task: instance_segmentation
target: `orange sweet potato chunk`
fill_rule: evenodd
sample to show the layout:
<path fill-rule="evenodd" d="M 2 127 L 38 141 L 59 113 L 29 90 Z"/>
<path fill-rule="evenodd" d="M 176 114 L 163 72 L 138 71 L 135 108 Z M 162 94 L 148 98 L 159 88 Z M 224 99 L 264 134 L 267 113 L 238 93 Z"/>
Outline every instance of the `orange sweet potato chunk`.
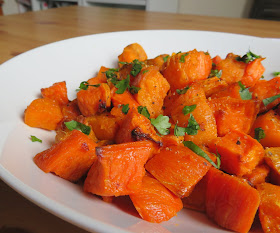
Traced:
<path fill-rule="evenodd" d="M 96 85 L 98 84 L 105 83 L 107 82 L 107 78 L 105 72 L 110 68 L 107 68 L 103 66 L 102 65 L 96 77 L 91 78 L 87 81 L 89 85 Z"/>
<path fill-rule="evenodd" d="M 253 100 L 245 100 L 237 99 L 229 97 L 223 97 L 219 98 L 213 98 L 215 99 L 209 98 L 208 103 L 214 113 L 214 118 L 215 116 L 217 126 L 218 136 L 223 136 L 232 130 L 237 130 L 241 131 L 245 133 L 249 133 L 259 111 L 259 103 Z"/>
<path fill-rule="evenodd" d="M 263 160 L 264 154 L 264 150 L 262 146 L 259 142 L 248 135 L 242 132 L 238 131 L 231 131 L 223 137 L 218 138 L 211 143 L 210 146 L 211 151 L 214 153 L 218 152 L 221 156 L 221 169 L 226 172 L 232 174 L 239 176 L 242 176 L 246 174 L 251 173 L 256 166 Z"/>
<path fill-rule="evenodd" d="M 73 182 L 79 180 L 89 169 L 93 163 L 97 159 L 95 152 L 96 143 L 83 133 L 77 130 L 73 130 L 70 134 L 66 139 L 55 144 L 50 148 L 38 154 L 34 157 L 34 161 L 36 165 L 46 173 L 52 172 L 61 177 L 65 179 Z"/>
<path fill-rule="evenodd" d="M 62 82 L 54 83 L 53 85 L 47 88 L 43 88 L 41 89 L 41 93 L 43 97 L 44 98 L 48 98 L 56 101 L 61 106 L 66 104 L 69 102 L 67 94 L 66 82 L 64 81 Z"/>
<path fill-rule="evenodd" d="M 125 47 L 122 53 L 118 57 L 119 62 L 127 62 L 129 63 L 136 59 L 140 61 L 144 61 L 147 59 L 147 55 L 145 51 L 142 46 L 137 43 L 133 43 Z M 122 64 L 119 65 L 122 66 Z"/>
<path fill-rule="evenodd" d="M 254 123 L 250 134 L 253 137 L 255 137 L 255 130 L 256 128 L 260 128 L 264 131 L 265 135 L 264 139 L 260 139 L 260 143 L 265 147 L 280 147 L 280 116 L 272 110 L 270 110 L 270 111 L 264 114 L 259 116 Z"/>
<path fill-rule="evenodd" d="M 65 120 L 69 121 L 73 120 L 80 115 L 81 115 L 81 113 L 78 106 L 78 102 L 77 99 L 74 99 L 74 100 L 63 106 L 61 108 L 62 113 Z"/>
<path fill-rule="evenodd" d="M 88 174 L 84 184 L 84 189 L 86 192 L 90 192 L 97 195 L 106 196 L 113 196 L 128 195 L 137 192 L 141 188 L 142 180 L 145 174 L 144 165 L 153 152 L 153 146 L 152 142 L 146 141 L 140 141 L 136 142 L 133 142 L 100 147 L 96 147 L 96 154 L 98 158 L 97 162 L 93 164 Z"/>
<path fill-rule="evenodd" d="M 146 175 L 143 177 L 142 184 L 140 191 L 136 193 L 129 195 L 135 207 L 139 214 L 144 220 L 155 223 L 159 223 L 168 220 L 177 214 L 183 207 L 181 199 L 175 195 L 166 188 L 159 182 L 155 179 Z"/>
<path fill-rule="evenodd" d="M 116 143 L 121 143 L 137 141 L 144 140 L 149 140 L 154 142 L 159 145 L 163 144 L 161 143 L 162 140 L 160 136 L 158 136 L 156 132 L 149 119 L 142 115 L 135 109 L 131 109 L 122 121 L 122 123 L 118 131 L 117 132 L 115 139 Z"/>
<path fill-rule="evenodd" d="M 162 114 L 162 109 L 164 98 L 165 98 L 167 93 L 170 88 L 170 86 L 166 79 L 162 76 L 157 67 L 153 66 L 149 66 L 139 73 L 135 79 L 133 80 L 132 85 L 141 88 L 135 96 L 135 98 L 140 105 L 142 106 L 146 106 L 150 114 L 151 118 L 155 118 L 159 115 Z"/>
<path fill-rule="evenodd" d="M 280 205 L 279 207 L 280 199 L 280 187 L 269 183 L 264 183 L 257 185 L 257 189 L 259 192 L 261 199 L 260 205 L 259 208 L 259 217 L 262 227 L 263 231 L 266 233 L 278 233 L 280 228 Z"/>
<path fill-rule="evenodd" d="M 270 168 L 270 178 L 271 183 L 278 185 L 280 185 L 280 147 L 273 147 L 269 148 L 266 148 L 265 151 L 265 156 L 264 158 L 266 163 Z"/>
<path fill-rule="evenodd" d="M 258 184 L 260 184 L 266 182 L 268 180 L 268 176 L 270 171 L 269 165 L 268 167 L 266 164 L 262 164 L 257 166 L 256 167 L 251 173 L 250 173 L 243 176 L 243 178 L 244 178 L 248 181 L 250 185 L 254 187 Z"/>
<path fill-rule="evenodd" d="M 240 95 L 240 92 L 241 88 L 238 83 L 234 83 L 230 85 L 229 85 L 224 89 L 219 92 L 216 93 L 210 96 L 212 100 L 213 97 L 214 98 L 229 97 L 238 99 L 242 99 Z"/>
<path fill-rule="evenodd" d="M 166 61 L 168 60 L 169 56 L 168 54 L 162 54 L 152 59 L 150 59 L 146 60 L 147 65 L 152 66 L 150 65 L 158 67 L 160 72 L 162 72 L 164 69 L 166 65 Z"/>
<path fill-rule="evenodd" d="M 170 190 L 176 195 L 181 198 L 188 196 L 191 192 L 194 187 L 202 178 L 206 174 L 210 167 L 210 164 L 204 159 L 196 154 L 186 147 L 180 146 L 171 146 L 162 149 L 159 153 L 155 154 L 147 163 L 145 167 L 147 171 L 153 175 L 157 180 Z"/>
<path fill-rule="evenodd" d="M 254 86 L 257 82 L 262 76 L 265 70 L 265 69 L 261 62 L 265 59 L 263 58 L 258 58 L 248 63 L 245 70 L 244 75 L 241 80 L 241 81 L 246 87 L 250 87 Z"/>
<path fill-rule="evenodd" d="M 109 108 L 111 104 L 111 100 L 110 89 L 108 85 L 104 83 L 103 83 L 98 87 L 94 87 L 90 86 L 87 90 L 80 90 L 77 94 L 78 105 L 80 110 L 84 116 L 90 116 L 103 112 L 108 108 Z"/>
<path fill-rule="evenodd" d="M 193 82 L 199 80 L 206 79 L 209 75 L 211 71 L 212 65 L 212 61 L 210 55 L 201 51 L 193 50 L 186 53 L 178 53 L 174 55 L 168 59 L 165 69 L 163 71 L 163 75 L 169 83 L 172 91 L 174 91 L 177 89 L 182 89 Z"/>
<path fill-rule="evenodd" d="M 225 81 L 217 77 L 213 77 L 206 79 L 197 81 L 197 83 L 201 86 L 204 91 L 207 98 L 212 95 L 216 93 L 218 93 L 227 87 L 228 85 Z"/>
<path fill-rule="evenodd" d="M 24 123 L 31 127 L 35 127 L 50 130 L 55 130 L 57 126 L 58 123 L 63 119 L 63 115 L 60 108 L 59 104 L 55 101 L 51 99 L 45 98 L 41 98 L 43 99 L 36 99 L 32 101 L 30 105 L 26 108 L 24 115 Z"/>
<path fill-rule="evenodd" d="M 206 210 L 207 216 L 219 225 L 225 228 L 236 232 L 243 233 L 247 233 L 250 229 L 252 224 L 260 202 L 260 197 L 257 191 L 245 182 L 234 176 L 226 174 L 219 170 L 211 167 L 206 176 L 207 180 L 206 203 Z"/>
<path fill-rule="evenodd" d="M 116 93 L 117 89 L 118 88 L 114 87 L 111 90 L 111 99 L 114 107 L 117 107 L 121 105 L 126 105 L 128 104 L 130 109 L 133 108 L 138 109 L 136 108 L 140 105 L 139 104 L 134 97 L 129 91 L 125 90 L 124 93 L 120 94 L 118 94 Z"/>

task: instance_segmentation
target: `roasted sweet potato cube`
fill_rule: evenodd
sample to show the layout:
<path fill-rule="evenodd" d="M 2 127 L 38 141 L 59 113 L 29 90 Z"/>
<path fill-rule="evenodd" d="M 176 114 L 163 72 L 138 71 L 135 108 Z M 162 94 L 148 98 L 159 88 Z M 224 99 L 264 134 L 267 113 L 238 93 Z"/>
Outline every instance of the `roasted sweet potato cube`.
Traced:
<path fill-rule="evenodd" d="M 155 118 L 159 115 L 162 114 L 162 109 L 164 98 L 166 97 L 167 93 L 170 88 L 170 86 L 166 79 L 162 76 L 158 69 L 159 68 L 154 66 L 150 66 L 142 70 L 133 81 L 131 85 L 141 88 L 135 96 L 135 98 L 140 105 L 142 106 L 146 106 L 150 114 L 151 118 Z"/>
<path fill-rule="evenodd" d="M 221 97 L 223 98 L 208 99 L 208 103 L 214 113 L 214 116 L 216 120 L 218 136 L 223 136 L 232 130 L 237 130 L 241 131 L 245 133 L 249 133 L 259 111 L 259 103 L 253 100 L 245 100 L 237 99 L 229 97 Z"/>
<path fill-rule="evenodd" d="M 41 89 L 41 93 L 44 99 L 45 98 L 46 98 L 54 100 L 61 106 L 62 106 L 68 103 L 69 102 L 67 94 L 66 82 L 64 81 L 62 82 L 54 83 L 53 85 L 47 88 L 43 88 Z"/>
<path fill-rule="evenodd" d="M 136 108 L 140 105 L 139 104 L 131 93 L 126 90 L 122 94 L 118 94 L 116 93 L 117 89 L 118 88 L 114 87 L 111 90 L 111 99 L 114 107 L 117 107 L 121 105 L 129 105 L 129 109 L 133 108 L 138 109 Z"/>
<path fill-rule="evenodd" d="M 147 59 L 147 55 L 145 51 L 141 45 L 137 43 L 133 43 L 125 47 L 122 53 L 118 57 L 119 62 L 127 62 L 129 63 L 136 59 L 140 61 L 144 61 Z M 118 64 L 121 66 L 122 66 L 122 64 Z"/>
<path fill-rule="evenodd" d="M 246 174 L 251 173 L 256 166 L 263 161 L 264 154 L 264 150 L 262 146 L 259 142 L 248 135 L 240 131 L 231 131 L 223 137 L 215 139 L 209 146 L 212 152 L 216 153 L 217 151 L 221 156 L 221 169 L 226 172 L 232 174 L 239 176 L 242 176 Z"/>
<path fill-rule="evenodd" d="M 84 116 L 90 116 L 103 112 L 108 108 L 109 108 L 111 104 L 111 100 L 110 89 L 108 85 L 104 83 L 103 83 L 98 87 L 94 87 L 90 86 L 87 90 L 80 90 L 77 94 L 78 105 L 81 112 Z"/>
<path fill-rule="evenodd" d="M 264 134 L 264 138 L 260 138 L 260 143 L 265 147 L 280 147 L 280 116 L 272 110 L 270 110 L 270 111 L 264 114 L 259 116 L 255 121 L 252 127 L 252 129 L 250 134 L 252 137 L 256 137 L 258 135 L 254 135 L 256 134 L 255 129 L 261 128 L 263 130 Z"/>
<path fill-rule="evenodd" d="M 105 146 L 96 148 L 96 154 L 98 159 L 92 166 L 88 174 L 84 184 L 84 190 L 100 196 L 113 196 L 128 195 L 137 192 L 141 188 L 142 180 L 145 174 L 144 165 L 153 152 L 153 143 L 149 141 L 137 141 L 139 142 L 134 142 Z"/>
<path fill-rule="evenodd" d="M 117 124 L 118 119 L 110 114 L 111 113 L 103 113 L 101 114 L 96 115 L 89 117 L 87 117 L 86 120 L 88 124 L 93 130 L 96 136 L 99 140 L 114 140 L 116 134 L 119 127 L 118 122 Z"/>
<path fill-rule="evenodd" d="M 258 184 L 266 182 L 268 179 L 269 174 L 270 170 L 269 166 L 266 165 L 266 164 L 263 164 L 256 166 L 256 168 L 250 173 L 243 176 L 243 178 L 244 178 L 248 181 L 250 185 L 255 187 Z"/>
<path fill-rule="evenodd" d="M 263 183 L 258 185 L 257 184 L 257 189 L 259 192 L 261 199 L 259 209 L 259 217 L 262 227 L 263 231 L 266 233 L 278 233 L 280 228 L 280 205 L 279 207 L 280 199 L 280 187 L 269 183 Z"/>
<path fill-rule="evenodd" d="M 81 115 L 81 113 L 78 106 L 78 102 L 77 99 L 74 99 L 74 100 L 61 107 L 62 115 L 63 113 L 63 118 L 68 121 L 74 120 L 74 119 L 80 115 Z"/>
<path fill-rule="evenodd" d="M 149 140 L 154 142 L 159 145 L 163 144 L 161 143 L 162 140 L 160 136 L 158 136 L 156 132 L 149 119 L 142 115 L 135 109 L 131 109 L 122 121 L 122 123 L 118 131 L 117 132 L 115 139 L 116 143 L 121 143 L 137 141 L 144 140 Z"/>
<path fill-rule="evenodd" d="M 163 71 L 163 75 L 169 83 L 172 91 L 176 91 L 176 89 L 182 89 L 193 82 L 199 80 L 206 79 L 209 75 L 211 71 L 212 65 L 212 61 L 210 55 L 201 51 L 193 50 L 186 53 L 178 53 L 170 57 L 167 61 L 166 67 Z"/>
<path fill-rule="evenodd" d="M 156 154 L 149 160 L 145 166 L 147 171 L 153 175 L 157 180 L 179 197 L 182 198 L 188 196 L 191 192 L 194 187 L 202 178 L 206 174 L 209 169 L 211 165 L 203 158 L 199 156 L 186 147 L 180 146 L 172 146 L 163 148 L 160 152 Z"/>
<path fill-rule="evenodd" d="M 110 68 L 107 68 L 103 66 L 102 65 L 96 77 L 91 78 L 87 81 L 89 85 L 96 85 L 98 84 L 105 83 L 107 82 L 107 78 L 105 72 Z"/>
<path fill-rule="evenodd" d="M 264 80 L 261 80 L 255 84 L 256 85 L 249 89 L 252 93 L 253 98 L 261 102 L 260 111 L 260 112 L 264 112 L 272 108 L 278 104 L 280 103 L 280 98 L 277 99 L 270 103 L 266 106 L 264 105 L 263 100 L 279 94 L 280 94 L 280 77 L 276 77 L 268 81 Z"/>
<path fill-rule="evenodd" d="M 219 92 L 216 93 L 210 96 L 212 100 L 213 97 L 214 98 L 229 97 L 238 99 L 242 99 L 240 93 L 241 88 L 238 83 L 234 83 L 227 86 L 227 87 Z"/>
<path fill-rule="evenodd" d="M 155 223 L 159 223 L 168 220 L 177 214 L 183 207 L 181 199 L 175 195 L 166 188 L 159 182 L 155 179 L 146 175 L 143 177 L 141 189 L 137 193 L 129 195 L 135 207 L 139 214 L 144 220 Z"/>
<path fill-rule="evenodd" d="M 146 60 L 146 64 L 150 66 L 154 66 L 158 67 L 160 72 L 162 72 L 164 69 L 166 65 L 167 60 L 170 56 L 167 54 L 162 54 L 152 59 L 150 59 Z"/>
<path fill-rule="evenodd" d="M 280 185 L 280 147 L 272 147 L 270 148 L 266 148 L 265 150 L 265 154 L 264 158 L 266 163 L 270 168 L 271 171 L 270 176 L 271 182 L 277 185 Z"/>
<path fill-rule="evenodd" d="M 250 229 L 252 224 L 260 202 L 260 197 L 257 191 L 245 182 L 237 177 L 226 174 L 219 170 L 211 167 L 206 176 L 207 180 L 206 203 L 206 210 L 207 216 L 219 225 L 225 228 L 236 232 L 243 233 L 247 233 Z"/>
<path fill-rule="evenodd" d="M 197 83 L 201 86 L 204 91 L 207 98 L 212 95 L 216 93 L 218 93 L 226 88 L 228 85 L 225 81 L 215 76 L 215 77 L 210 78 L 202 80 L 197 81 Z"/>
<path fill-rule="evenodd" d="M 26 109 L 24 113 L 24 123 L 31 127 L 35 127 L 50 130 L 55 130 L 59 122 L 63 119 L 63 115 L 60 108 L 59 104 L 55 101 L 51 99 L 45 98 L 39 98 L 41 99 L 36 99 L 31 102 L 31 103 Z"/>
<path fill-rule="evenodd" d="M 258 58 L 248 63 L 246 66 L 244 74 L 241 80 L 241 81 L 246 87 L 250 87 L 254 86 L 257 82 L 262 76 L 265 70 L 265 69 L 261 62 L 265 59 L 263 58 Z"/>
<path fill-rule="evenodd" d="M 52 172 L 61 177 L 65 179 L 73 182 L 78 180 L 85 175 L 93 163 L 97 159 L 95 152 L 96 143 L 92 140 L 85 134 L 77 130 L 73 130 L 69 136 L 64 140 L 54 145 L 50 148 L 38 154 L 34 157 L 34 161 L 38 167 L 47 173 Z"/>

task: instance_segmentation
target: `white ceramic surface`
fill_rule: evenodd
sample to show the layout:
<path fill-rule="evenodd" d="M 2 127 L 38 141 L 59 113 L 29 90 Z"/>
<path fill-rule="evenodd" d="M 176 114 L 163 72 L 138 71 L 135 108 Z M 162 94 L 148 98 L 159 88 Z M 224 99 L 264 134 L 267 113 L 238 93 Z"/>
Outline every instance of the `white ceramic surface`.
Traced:
<path fill-rule="evenodd" d="M 94 76 L 102 65 L 114 68 L 117 64 L 117 57 L 125 46 L 134 42 L 140 43 L 146 51 L 150 59 L 160 54 L 196 49 L 209 52 L 211 56 L 219 55 L 223 57 L 230 52 L 242 55 L 249 50 L 268 58 L 262 63 L 266 66 L 265 78 L 272 78 L 271 73 L 280 70 L 279 56 L 280 52 L 280 40 L 259 38 L 232 34 L 196 31 L 135 31 L 110 33 L 86 36 L 63 41 L 40 47 L 20 55 L 8 61 L 0 66 L 1 92 L 0 107 L 1 111 L 0 118 L 0 177 L 9 185 L 28 199 L 52 213 L 64 219 L 89 231 L 106 232 L 190 232 L 194 233 L 209 232 L 227 232 L 208 220 L 205 215 L 192 211 L 183 209 L 175 218 L 161 224 L 154 224 L 143 221 L 138 217 L 129 213 L 123 206 L 105 203 L 93 195 L 84 193 L 79 185 L 73 184 L 51 174 L 46 174 L 36 167 L 32 159 L 35 154 L 49 147 L 54 139 L 54 133 L 39 129 L 31 128 L 25 125 L 22 119 L 24 110 L 28 104 L 40 95 L 40 88 L 49 86 L 58 81 L 66 81 L 70 99 L 75 98 L 75 90 L 81 81 L 84 81 Z M 35 135 L 43 140 L 43 144 L 30 142 L 30 135 Z"/>

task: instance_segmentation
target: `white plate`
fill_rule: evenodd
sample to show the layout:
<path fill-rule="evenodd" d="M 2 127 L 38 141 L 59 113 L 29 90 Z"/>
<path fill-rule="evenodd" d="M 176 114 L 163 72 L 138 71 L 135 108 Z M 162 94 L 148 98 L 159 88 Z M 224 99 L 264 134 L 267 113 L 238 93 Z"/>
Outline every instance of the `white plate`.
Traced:
<path fill-rule="evenodd" d="M 89 231 L 108 232 L 202 232 L 227 232 L 211 222 L 202 214 L 184 209 L 175 217 L 168 221 L 161 224 L 154 224 L 143 221 L 138 217 L 131 214 L 122 207 L 106 203 L 94 196 L 83 192 L 81 186 L 71 183 L 53 175 L 42 172 L 32 161 L 35 154 L 49 147 L 53 141 L 54 133 L 39 129 L 31 128 L 25 125 L 22 119 L 24 110 L 28 104 L 40 95 L 40 88 L 49 86 L 56 82 L 66 80 L 70 99 L 74 98 L 76 89 L 80 82 L 93 77 L 102 65 L 109 67 L 115 67 L 117 63 L 117 57 L 125 46 L 134 42 L 141 43 L 150 58 L 162 53 L 169 53 L 196 49 L 209 52 L 212 56 L 219 55 L 223 57 L 229 52 L 243 55 L 249 50 L 268 58 L 263 63 L 266 68 L 265 78 L 270 78 L 272 72 L 280 70 L 279 56 L 280 52 L 280 40 L 259 38 L 232 34 L 196 31 L 169 31 L 137 31 L 108 33 L 75 38 L 40 47 L 18 56 L 8 61 L 0 66 L 1 88 L 0 113 L 0 177 L 9 185 L 28 199 L 52 213 Z M 39 138 L 43 139 L 43 143 L 31 143 L 29 135 L 35 135 Z"/>

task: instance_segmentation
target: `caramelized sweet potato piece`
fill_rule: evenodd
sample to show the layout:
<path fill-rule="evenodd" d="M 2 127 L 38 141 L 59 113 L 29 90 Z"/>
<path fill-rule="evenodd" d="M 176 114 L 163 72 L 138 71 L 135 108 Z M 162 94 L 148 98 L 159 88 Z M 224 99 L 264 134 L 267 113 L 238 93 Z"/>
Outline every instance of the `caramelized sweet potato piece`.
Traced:
<path fill-rule="evenodd" d="M 247 233 L 250 229 L 260 202 L 260 197 L 257 191 L 245 182 L 234 176 L 226 174 L 219 170 L 211 167 L 206 176 L 207 180 L 206 203 L 206 212 L 208 217 L 214 221 L 219 225 L 227 229 L 237 232 L 243 233 Z"/>
<path fill-rule="evenodd" d="M 278 104 L 280 103 L 280 98 L 277 99 L 265 106 L 263 102 L 264 99 L 269 98 L 276 95 L 280 94 L 280 77 L 276 77 L 268 81 L 264 80 L 260 80 L 260 81 L 256 83 L 254 87 L 250 88 L 250 90 L 252 93 L 253 98 L 261 102 L 260 111 L 260 112 L 264 112 L 272 108 Z"/>
<path fill-rule="evenodd" d="M 111 100 L 110 89 L 108 85 L 104 83 L 103 83 L 98 87 L 94 87 L 90 86 L 87 90 L 80 90 L 77 94 L 78 105 L 80 110 L 84 116 L 90 116 L 103 112 L 108 108 L 109 108 L 111 104 Z"/>
<path fill-rule="evenodd" d="M 214 113 L 214 118 L 215 116 L 217 126 L 218 136 L 223 136 L 232 130 L 237 130 L 241 131 L 245 133 L 249 133 L 258 113 L 259 105 L 257 101 L 251 100 L 243 100 L 227 97 L 208 99 L 208 103 Z"/>
<path fill-rule="evenodd" d="M 211 71 L 212 65 L 212 61 L 210 55 L 201 51 L 200 52 L 196 50 L 193 50 L 186 53 L 178 53 L 172 56 L 168 60 L 165 68 L 163 71 L 163 75 L 169 83 L 172 91 L 174 91 L 177 89 L 182 89 L 193 82 L 199 80 L 206 79 L 209 75 Z"/>
<path fill-rule="evenodd" d="M 215 153 L 218 152 L 221 156 L 221 169 L 226 172 L 232 174 L 239 176 L 242 176 L 246 174 L 251 173 L 256 166 L 261 162 L 264 156 L 264 150 L 262 146 L 259 142 L 248 135 L 240 131 L 231 131 L 223 137 L 215 139 L 210 145 L 211 151 Z"/>
<path fill-rule="evenodd" d="M 144 61 L 147 60 L 147 55 L 145 51 L 142 46 L 137 43 L 133 43 L 125 47 L 122 53 L 118 57 L 119 62 L 127 62 L 129 63 L 136 59 L 140 61 Z M 123 64 L 119 64 L 121 68 L 122 65 Z"/>
<path fill-rule="evenodd" d="M 251 87 L 255 85 L 257 81 L 261 78 L 265 70 L 265 69 L 261 62 L 265 59 L 263 58 L 258 58 L 248 63 L 245 70 L 243 77 L 242 76 L 241 82 L 247 87 Z"/>
<path fill-rule="evenodd" d="M 59 104 L 55 101 L 51 99 L 46 98 L 42 98 L 40 99 L 36 99 L 32 101 L 30 105 L 26 108 L 24 115 L 24 123 L 31 127 L 35 127 L 50 130 L 55 130 L 58 124 L 63 118 L 63 116 Z"/>
<path fill-rule="evenodd" d="M 272 110 L 270 110 L 270 111 L 264 114 L 259 116 L 254 123 L 252 127 L 251 133 L 250 133 L 252 137 L 255 137 L 255 130 L 256 128 L 260 128 L 264 131 L 265 137 L 262 139 L 260 139 L 260 143 L 265 147 L 280 147 L 280 116 L 277 114 Z"/>
<path fill-rule="evenodd" d="M 38 154 L 34 157 L 34 161 L 38 167 L 47 173 L 52 172 L 61 177 L 67 180 L 72 181 L 76 181 L 80 179 L 89 169 L 93 163 L 96 159 L 95 149 L 96 143 L 83 133 L 77 130 L 73 130 L 69 136 L 64 140 L 54 145 L 50 148 Z"/>
<path fill-rule="evenodd" d="M 43 97 L 43 98 L 47 98 L 53 100 L 55 100 L 61 107 L 69 102 L 67 94 L 66 82 L 64 81 L 62 82 L 54 83 L 53 85 L 47 88 L 43 88 L 41 89 L 41 93 Z"/>
<path fill-rule="evenodd" d="M 261 199 L 259 209 L 259 217 L 262 227 L 263 231 L 266 233 L 278 233 L 280 228 L 280 205 L 279 207 L 280 199 L 280 187 L 272 184 L 267 183 L 264 183 L 257 185 L 257 189 L 259 192 Z"/>
<path fill-rule="evenodd" d="M 157 67 L 153 66 L 150 66 L 146 68 L 141 72 L 135 78 L 131 84 L 135 86 L 141 88 L 135 96 L 135 98 L 140 105 L 142 106 L 146 106 L 150 114 L 151 118 L 155 118 L 159 115 L 162 114 L 162 108 L 164 99 L 167 93 L 170 88 L 170 86 L 166 79 L 162 76 Z"/>
<path fill-rule="evenodd" d="M 266 182 L 267 179 L 270 171 L 269 167 L 265 164 L 261 164 L 261 165 L 256 166 L 256 168 L 252 170 L 252 172 L 243 176 L 250 184 L 251 185 L 255 187 L 258 184 Z"/>
<path fill-rule="evenodd" d="M 265 154 L 264 158 L 266 163 L 270 168 L 271 171 L 270 176 L 271 181 L 273 184 L 280 185 L 280 147 L 272 147 L 270 148 L 266 148 L 265 150 Z"/>
<path fill-rule="evenodd" d="M 89 126 L 90 125 L 94 132 L 96 136 L 99 140 L 114 140 L 116 133 L 119 127 L 118 123 L 117 122 L 117 118 L 116 118 L 109 113 L 101 113 L 103 114 L 96 115 L 89 117 L 85 118 Z"/>
<path fill-rule="evenodd" d="M 122 94 L 118 94 L 116 93 L 117 89 L 118 88 L 114 87 L 111 90 L 111 99 L 114 107 L 116 107 L 120 105 L 125 105 L 129 104 L 129 108 L 131 109 L 132 108 L 138 109 L 136 108 L 140 105 L 139 104 L 131 93 L 126 90 Z"/>
<path fill-rule="evenodd" d="M 128 195 L 137 192 L 141 188 L 142 180 L 145 174 L 144 165 L 153 152 L 153 143 L 148 141 L 140 141 L 136 142 L 133 142 L 100 147 L 95 148 L 98 159 L 92 166 L 88 174 L 84 184 L 84 191 L 103 196 L 113 196 Z"/>
<path fill-rule="evenodd" d="M 139 214 L 144 220 L 155 223 L 159 223 L 168 220 L 177 214 L 183 207 L 181 199 L 175 195 L 166 188 L 159 182 L 155 179 L 148 176 L 144 176 L 142 181 L 142 185 L 140 191 L 134 194 L 131 194 L 130 197 L 135 207 Z"/>
<path fill-rule="evenodd" d="M 206 174 L 209 169 L 211 165 L 203 158 L 199 156 L 186 147 L 180 146 L 171 146 L 162 149 L 159 153 L 154 155 L 147 163 L 145 166 L 147 171 L 153 175 L 157 180 L 179 197 L 182 198 L 188 196 L 191 192 L 194 187 L 202 178 Z"/>
<path fill-rule="evenodd" d="M 92 78 L 87 81 L 89 85 L 95 85 L 103 83 L 106 83 L 107 81 L 106 75 L 105 72 L 110 68 L 107 68 L 103 66 L 101 66 L 101 67 L 97 75 L 97 76 Z"/>
<path fill-rule="evenodd" d="M 222 61 L 222 58 L 218 55 L 213 58 L 212 59 L 212 63 L 216 65 L 215 66 Z"/>
<path fill-rule="evenodd" d="M 154 66 L 158 67 L 158 68 L 161 73 L 164 69 L 166 65 L 166 61 L 168 60 L 169 56 L 168 54 L 163 54 L 161 55 L 160 55 L 152 59 L 150 59 L 146 60 L 146 64 L 149 66 Z"/>
<path fill-rule="evenodd" d="M 63 115 L 64 120 L 70 121 L 73 120 L 80 115 L 81 115 L 81 113 L 78 106 L 78 102 L 77 99 L 74 99 L 74 100 L 63 106 L 62 106 L 61 110 Z"/>
<path fill-rule="evenodd" d="M 160 145 L 162 144 L 161 139 L 161 137 L 157 135 L 157 134 L 149 119 L 142 115 L 135 109 L 131 109 L 122 121 L 122 123 L 119 129 L 115 138 L 116 143 L 121 143 L 137 141 L 142 140 L 149 140 L 154 142 Z"/>
<path fill-rule="evenodd" d="M 229 85 L 224 89 L 219 92 L 216 93 L 210 96 L 212 100 L 213 97 L 214 98 L 229 97 L 238 99 L 242 99 L 240 93 L 241 88 L 238 83 L 234 83 L 230 85 Z"/>
<path fill-rule="evenodd" d="M 218 93 L 227 87 L 228 85 L 225 81 L 217 77 L 213 77 L 206 79 L 197 81 L 197 83 L 201 86 L 204 91 L 207 98 L 212 95 L 216 93 Z"/>

